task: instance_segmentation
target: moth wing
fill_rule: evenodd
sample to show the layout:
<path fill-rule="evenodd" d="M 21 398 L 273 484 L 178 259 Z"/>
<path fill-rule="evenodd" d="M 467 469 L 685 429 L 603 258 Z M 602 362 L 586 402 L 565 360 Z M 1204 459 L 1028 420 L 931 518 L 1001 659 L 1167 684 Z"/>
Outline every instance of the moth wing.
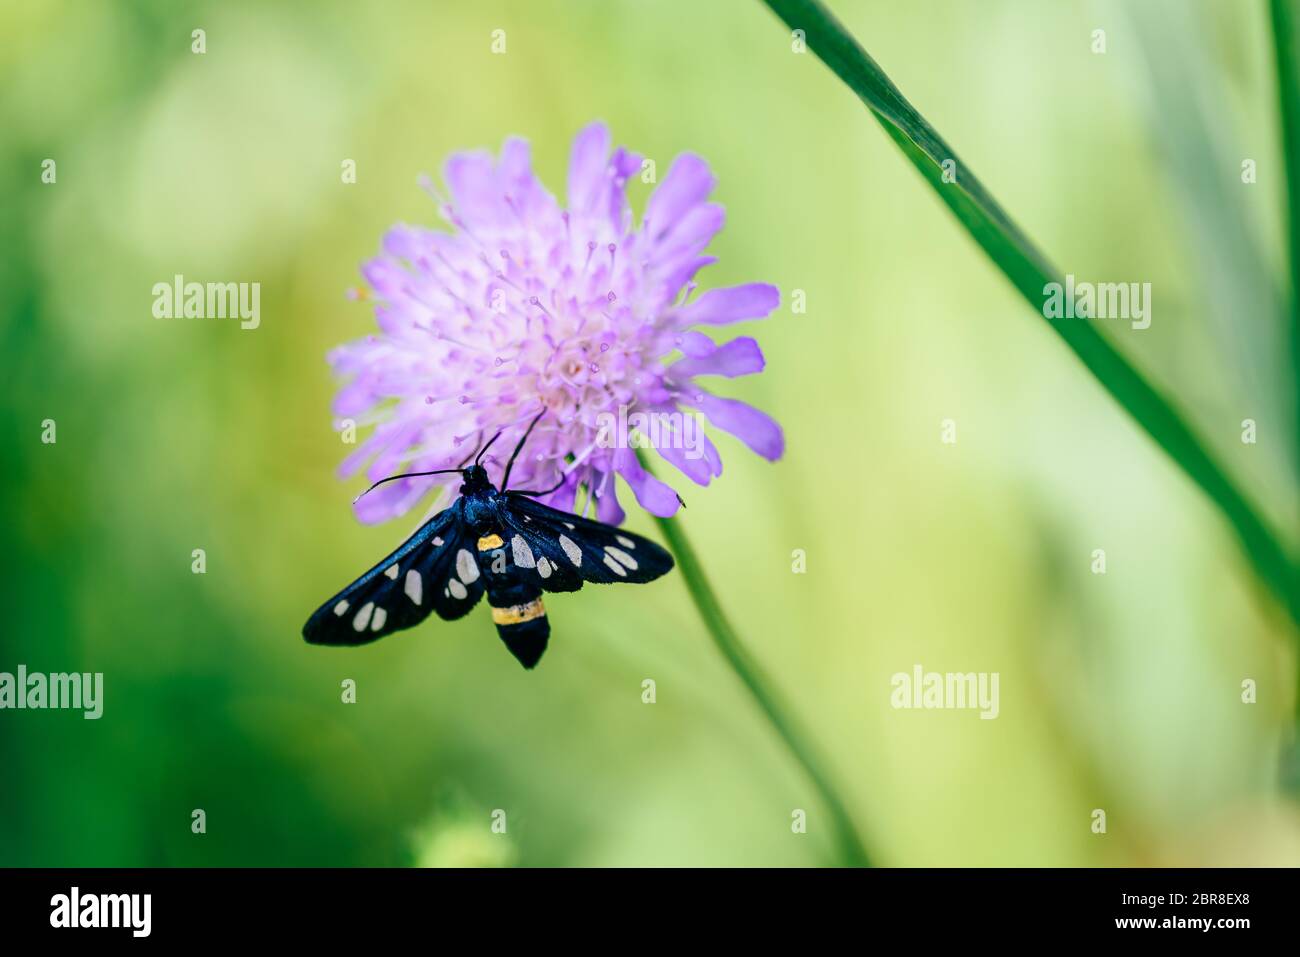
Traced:
<path fill-rule="evenodd" d="M 604 584 L 617 582 L 642 583 L 651 581 L 670 571 L 674 565 L 671 555 L 655 542 L 625 530 L 554 509 L 525 496 L 507 494 L 503 513 L 511 536 L 504 546 L 510 554 L 516 567 L 533 574 L 538 585 L 545 591 L 574 591 L 587 582 Z"/>
<path fill-rule="evenodd" d="M 418 624 L 434 611 L 445 620 L 455 620 L 470 612 L 483 593 L 484 585 L 462 516 L 462 506 L 459 500 L 426 523 L 400 547 L 321 606 L 304 625 L 303 634 L 308 643 L 330 645 L 361 645 Z"/>

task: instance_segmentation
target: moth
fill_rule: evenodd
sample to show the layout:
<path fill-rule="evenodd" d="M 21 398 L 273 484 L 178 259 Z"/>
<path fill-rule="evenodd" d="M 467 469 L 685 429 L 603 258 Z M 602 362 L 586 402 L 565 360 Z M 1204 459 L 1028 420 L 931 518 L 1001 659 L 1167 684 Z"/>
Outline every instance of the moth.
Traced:
<path fill-rule="evenodd" d="M 463 480 L 457 499 L 416 531 L 405 543 L 321 606 L 307 621 L 302 632 L 309 644 L 351 646 L 365 644 L 422 622 L 431 612 L 448 621 L 466 616 L 486 592 L 498 635 L 522 666 L 531 670 L 546 650 L 550 629 L 542 593 L 578 591 L 585 583 L 647 583 L 667 573 L 675 565 L 670 554 L 655 542 L 618 528 L 555 509 L 534 499 L 557 490 L 525 491 L 508 489 L 510 470 L 545 408 L 531 423 L 509 459 L 498 491 L 480 461 L 501 432 L 486 444 L 468 467 L 392 476 L 370 487 L 403 477 L 459 473 Z"/>

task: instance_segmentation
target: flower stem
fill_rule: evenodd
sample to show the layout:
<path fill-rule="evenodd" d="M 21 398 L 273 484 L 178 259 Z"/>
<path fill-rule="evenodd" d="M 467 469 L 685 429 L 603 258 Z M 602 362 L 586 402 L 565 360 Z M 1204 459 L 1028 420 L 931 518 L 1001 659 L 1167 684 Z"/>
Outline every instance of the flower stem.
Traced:
<path fill-rule="evenodd" d="M 797 727 L 781 703 L 758 665 L 741 642 L 724 613 L 691 546 L 679 521 L 671 517 L 657 519 L 703 621 L 716 646 L 815 786 L 832 817 L 841 854 L 846 866 L 871 867 L 866 850 L 849 816 L 802 730 Z"/>

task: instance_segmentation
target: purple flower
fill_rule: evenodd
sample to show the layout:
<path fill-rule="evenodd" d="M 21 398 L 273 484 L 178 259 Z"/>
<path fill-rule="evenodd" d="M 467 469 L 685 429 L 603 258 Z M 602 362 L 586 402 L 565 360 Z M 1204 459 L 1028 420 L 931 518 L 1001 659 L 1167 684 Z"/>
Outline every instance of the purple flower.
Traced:
<path fill-rule="evenodd" d="M 723 207 L 707 201 L 715 181 L 702 158 L 681 154 L 649 198 L 641 226 L 635 228 L 626 195 L 627 180 L 641 171 L 641 158 L 620 147 L 611 153 L 609 131 L 595 122 L 577 135 L 570 163 L 566 211 L 533 176 L 527 142 L 510 138 L 497 159 L 482 151 L 454 154 L 444 168 L 449 200 L 435 194 L 451 233 L 398 224 L 385 235 L 382 253 L 362 268 L 375 297 L 379 333 L 337 348 L 328 357 L 336 373 L 348 378 L 332 405 L 336 416 L 376 427 L 341 467 L 344 477 L 365 469 L 372 482 L 398 472 L 457 467 L 498 431 L 505 431 L 489 458 L 501 462 L 542 407 L 547 409 L 515 466 L 510 486 L 525 489 L 560 487 L 543 501 L 572 511 L 581 484 L 599 520 L 615 524 L 623 519 L 613 476 L 622 475 L 643 508 L 659 516 L 673 515 L 680 502 L 673 488 L 643 470 L 627 438 L 629 423 L 668 462 L 696 484 L 705 485 L 723 469 L 719 454 L 692 414 L 697 412 L 769 460 L 783 454 L 782 430 L 770 417 L 742 402 L 713 395 L 697 383 L 701 377 L 761 372 L 765 361 L 755 340 L 744 336 L 719 344 L 697 329 L 764 317 L 780 304 L 779 289 L 759 282 L 693 295 L 697 271 L 716 260 L 703 252 L 724 223 Z M 393 481 L 359 500 L 356 513 L 363 522 L 381 522 L 410 510 L 435 484 L 455 483 L 455 475 Z"/>

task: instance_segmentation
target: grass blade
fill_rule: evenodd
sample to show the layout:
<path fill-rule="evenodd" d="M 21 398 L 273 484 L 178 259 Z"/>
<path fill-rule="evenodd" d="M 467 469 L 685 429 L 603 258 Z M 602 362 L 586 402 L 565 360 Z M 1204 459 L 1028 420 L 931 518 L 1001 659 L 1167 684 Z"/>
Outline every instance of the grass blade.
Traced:
<path fill-rule="evenodd" d="M 1270 0 L 1270 14 L 1277 72 L 1278 98 L 1284 165 L 1283 187 L 1287 194 L 1287 227 L 1289 291 L 1290 344 L 1294 381 L 1295 403 L 1293 407 L 1297 456 L 1300 461 L 1300 65 L 1297 61 L 1297 28 L 1300 24 L 1297 0 Z"/>
<path fill-rule="evenodd" d="M 1203 68 L 1219 40 L 1214 19 L 1189 16 L 1183 0 L 1149 0 L 1117 9 L 1125 17 L 1118 27 L 1136 40 L 1137 56 L 1125 56 L 1133 97 L 1168 186 L 1168 198 L 1179 220 L 1169 226 L 1180 231 L 1188 257 L 1186 291 L 1192 291 L 1205 322 L 1206 347 L 1218 354 L 1224 377 L 1239 398 L 1248 399 L 1252 418 L 1291 426 L 1293 399 L 1286 278 L 1278 274 L 1267 244 L 1275 240 L 1257 216 L 1252 195 L 1261 187 L 1243 187 L 1243 175 L 1232 175 L 1245 158 L 1235 155 L 1237 144 L 1251 137 L 1218 73 Z M 1252 477 L 1269 483 L 1278 499 L 1289 496 L 1300 476 L 1300 448 L 1289 438 L 1255 447 L 1246 459 L 1233 459 L 1225 448 L 1222 455 L 1238 466 L 1249 460 L 1257 470 Z M 1292 503 L 1261 501 L 1267 521 L 1286 513 Z M 1219 445 L 1241 447 L 1235 430 L 1224 430 Z M 1239 484 L 1251 483 L 1244 471 L 1236 475 Z M 1201 392 L 1202 406 L 1212 391 Z M 1217 396 L 1218 402 L 1232 402 L 1228 396 Z"/>
<path fill-rule="evenodd" d="M 819 0 L 764 0 L 791 29 L 803 30 L 807 45 L 856 94 L 979 245 L 1033 308 L 1058 334 L 1109 393 L 1212 500 L 1231 525 L 1256 572 L 1294 622 L 1300 625 L 1300 589 L 1294 564 L 1279 541 L 1244 494 L 1211 455 L 1175 409 L 1088 320 L 1046 318 L 1043 307 L 1045 285 L 1063 280 L 944 140 L 899 91 L 886 74 Z M 955 182 L 944 183 L 944 161 L 955 161 Z"/>

